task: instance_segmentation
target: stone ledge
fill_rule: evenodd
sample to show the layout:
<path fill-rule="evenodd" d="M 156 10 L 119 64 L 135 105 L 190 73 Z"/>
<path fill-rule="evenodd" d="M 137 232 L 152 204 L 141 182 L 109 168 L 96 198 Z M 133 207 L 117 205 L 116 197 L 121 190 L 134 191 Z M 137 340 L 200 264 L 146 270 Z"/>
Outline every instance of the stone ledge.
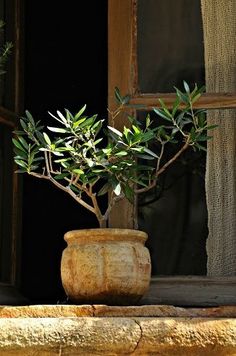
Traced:
<path fill-rule="evenodd" d="M 154 305 L 132 306 L 123 306 L 91 305 L 33 305 L 29 306 L 21 306 L 17 307 L 7 306 L 0 306 L 0 318 L 44 318 L 75 317 L 195 317 L 218 318 L 222 317 L 232 318 L 236 318 L 236 306 L 226 306 L 202 308 L 184 308 L 167 305 Z"/>
<path fill-rule="evenodd" d="M 149 317 L 62 317 L 59 318 L 0 318 L 0 355 L 16 356 L 20 355 L 29 356 L 60 356 L 68 355 L 72 356 L 84 354 L 88 356 L 93 355 L 122 355 L 126 354 L 141 355 L 152 355 L 181 356 L 185 355 L 194 356 L 208 355 L 215 356 L 236 356 L 236 318 L 221 318 L 161 317 L 157 318 Z"/>

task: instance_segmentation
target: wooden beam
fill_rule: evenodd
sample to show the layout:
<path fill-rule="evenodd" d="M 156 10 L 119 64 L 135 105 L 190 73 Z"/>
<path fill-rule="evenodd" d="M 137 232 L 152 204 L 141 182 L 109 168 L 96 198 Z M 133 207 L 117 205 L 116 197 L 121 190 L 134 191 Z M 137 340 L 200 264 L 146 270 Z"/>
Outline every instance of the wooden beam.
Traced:
<path fill-rule="evenodd" d="M 16 126 L 17 116 L 16 114 L 9 110 L 5 108 L 0 106 L 0 122 L 10 127 L 14 128 Z"/>
<path fill-rule="evenodd" d="M 205 306 L 232 305 L 236 305 L 236 277 L 217 277 L 191 276 L 185 276 L 183 277 L 153 277 L 151 283 L 150 287 L 148 292 L 141 302 L 143 304 L 162 304 L 180 306 Z"/>
<path fill-rule="evenodd" d="M 109 0 L 108 5 L 108 89 L 108 106 L 110 111 L 114 111 L 117 106 L 115 99 L 115 87 L 118 87 L 122 93 L 128 93 L 133 94 L 135 90 L 136 72 L 136 65 L 134 52 L 135 44 L 135 27 L 134 22 L 136 19 L 134 12 L 136 8 L 136 0 Z M 135 207 L 126 200 L 122 200 L 116 204 L 111 213 L 109 221 L 109 227 L 130 228 L 134 228 Z M 115 123 L 111 122 L 111 117 L 109 117 L 110 124 L 115 126 L 118 129 L 122 129 L 124 125 L 127 125 L 127 121 L 125 113 L 116 118 Z"/>
<path fill-rule="evenodd" d="M 220 93 L 216 94 L 203 94 L 201 98 L 194 104 L 194 108 L 215 109 L 224 108 L 222 109 L 229 108 L 236 108 L 236 94 L 226 93 Z M 172 107 L 176 97 L 175 93 L 159 93 L 155 94 L 137 94 L 133 96 L 130 101 L 130 104 L 140 106 L 139 109 L 142 110 L 150 110 L 154 107 L 160 106 L 158 100 L 159 98 L 164 101 L 168 108 Z"/>

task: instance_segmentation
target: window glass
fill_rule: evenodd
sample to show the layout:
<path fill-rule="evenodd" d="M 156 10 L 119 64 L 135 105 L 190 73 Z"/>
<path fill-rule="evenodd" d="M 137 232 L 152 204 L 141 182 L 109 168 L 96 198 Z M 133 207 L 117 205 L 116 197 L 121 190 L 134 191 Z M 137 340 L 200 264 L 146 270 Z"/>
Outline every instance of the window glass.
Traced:
<path fill-rule="evenodd" d="M 197 83 L 199 86 L 204 84 L 204 55 L 203 44 L 202 21 L 200 4 L 200 0 L 138 0 L 137 26 L 138 56 L 138 69 L 139 87 L 140 91 L 144 93 L 173 92 L 173 85 L 181 89 L 183 80 L 187 81 L 190 85 Z"/>
<path fill-rule="evenodd" d="M 152 271 L 153 275 L 206 275 L 206 241 L 208 232 L 207 225 L 207 211 L 205 197 L 205 162 L 206 156 L 205 151 L 195 151 L 188 149 L 182 156 L 163 173 L 159 177 L 157 188 L 138 196 L 138 219 L 139 229 L 147 232 L 149 236 L 147 244 L 151 254 L 152 262 Z M 178 146 L 182 144 L 167 144 L 164 154 L 161 166 L 172 157 L 177 151 Z M 151 116 L 156 125 L 157 120 L 160 125 L 165 124 L 161 118 L 155 113 Z M 138 120 L 141 121 L 146 117 L 146 112 L 138 112 Z M 158 154 L 159 150 L 158 146 L 155 146 L 151 149 Z M 153 161 L 149 161 L 151 165 Z"/>

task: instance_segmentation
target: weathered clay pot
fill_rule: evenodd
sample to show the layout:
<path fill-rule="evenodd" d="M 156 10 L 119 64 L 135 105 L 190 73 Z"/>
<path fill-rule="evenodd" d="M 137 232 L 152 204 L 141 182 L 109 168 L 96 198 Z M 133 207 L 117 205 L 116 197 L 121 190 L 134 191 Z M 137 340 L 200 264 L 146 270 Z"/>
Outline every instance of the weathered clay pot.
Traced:
<path fill-rule="evenodd" d="M 63 287 L 70 300 L 77 303 L 87 303 L 91 304 L 99 303 L 111 305 L 129 305 L 137 303 L 147 290 L 150 282 L 151 266 L 149 250 L 144 245 L 148 235 L 142 231 L 126 229 L 108 229 L 98 229 L 76 230 L 67 232 L 64 237 L 68 245 L 63 252 L 61 263 L 61 274 Z"/>

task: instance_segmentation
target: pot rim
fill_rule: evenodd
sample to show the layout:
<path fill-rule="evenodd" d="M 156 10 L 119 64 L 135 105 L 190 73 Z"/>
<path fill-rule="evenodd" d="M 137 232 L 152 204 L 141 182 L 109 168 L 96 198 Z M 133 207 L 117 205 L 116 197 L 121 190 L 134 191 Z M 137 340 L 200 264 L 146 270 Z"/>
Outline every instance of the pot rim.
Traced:
<path fill-rule="evenodd" d="M 139 230 L 122 228 L 92 228 L 90 229 L 72 230 L 65 233 L 64 238 L 67 243 L 69 243 L 76 240 L 76 241 L 80 242 L 84 241 L 91 242 L 95 240 L 106 241 L 133 241 L 145 243 L 148 237 L 147 233 L 143 231 Z"/>

